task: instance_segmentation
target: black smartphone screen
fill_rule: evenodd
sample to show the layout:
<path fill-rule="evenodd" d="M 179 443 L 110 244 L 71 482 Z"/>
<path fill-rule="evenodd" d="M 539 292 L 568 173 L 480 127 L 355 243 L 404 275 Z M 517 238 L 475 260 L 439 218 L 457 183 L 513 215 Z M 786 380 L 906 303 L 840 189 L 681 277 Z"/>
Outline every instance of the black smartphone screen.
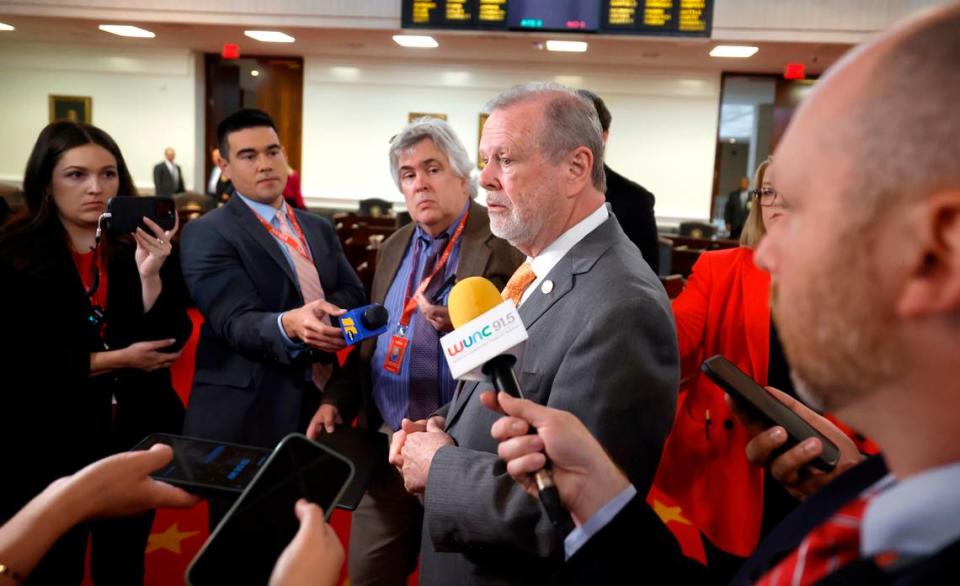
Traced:
<path fill-rule="evenodd" d="M 130 234 L 140 227 L 149 234 L 153 234 L 152 230 L 143 222 L 143 217 L 148 217 L 165 230 L 172 230 L 175 224 L 176 208 L 174 200 L 167 198 L 128 196 L 120 196 L 109 199 L 107 209 L 111 216 L 106 221 L 107 230 L 113 234 Z"/>
<path fill-rule="evenodd" d="M 134 450 L 146 449 L 159 442 L 173 447 L 174 456 L 169 465 L 150 475 L 157 479 L 181 487 L 190 492 L 207 496 L 220 496 L 235 498 L 243 492 L 267 460 L 271 452 L 269 449 L 166 434 L 153 434 L 141 441 Z"/>
<path fill-rule="evenodd" d="M 787 449 L 811 437 L 817 437 L 823 445 L 822 453 L 812 462 L 814 466 L 826 472 L 832 471 L 839 461 L 840 453 L 836 445 L 778 400 L 741 370 L 721 355 L 715 355 L 702 362 L 701 370 L 714 382 L 748 411 L 752 417 L 762 420 L 767 424 L 783 426 L 788 435 Z"/>
<path fill-rule="evenodd" d="M 298 530 L 299 524 L 294 512 L 295 502 L 302 497 L 321 506 L 328 517 L 353 475 L 352 463 L 328 448 L 312 441 L 300 434 L 290 434 L 280 443 L 258 475 L 216 528 L 187 570 L 187 583 L 196 586 L 235 584 L 266 584 L 277 559 Z"/>

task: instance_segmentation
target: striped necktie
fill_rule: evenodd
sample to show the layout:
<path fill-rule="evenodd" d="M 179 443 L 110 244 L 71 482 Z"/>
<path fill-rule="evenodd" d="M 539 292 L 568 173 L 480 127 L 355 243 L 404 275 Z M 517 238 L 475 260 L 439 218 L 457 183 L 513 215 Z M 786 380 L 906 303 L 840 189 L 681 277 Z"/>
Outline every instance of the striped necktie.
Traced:
<path fill-rule="evenodd" d="M 317 269 L 312 259 L 306 258 L 295 249 L 283 242 L 278 240 L 280 244 L 286 248 L 294 266 L 298 283 L 304 303 L 309 303 L 318 299 L 325 299 L 325 295 L 320 281 Z M 314 363 L 312 367 L 312 380 L 319 389 L 323 390 L 330 377 L 333 367 L 332 363 L 326 364 Z M 297 235 L 293 233 L 286 218 L 287 210 L 285 203 L 275 215 L 272 222 L 274 226 L 293 240 L 297 240 Z M 328 325 L 332 325 L 328 316 L 324 316 L 322 321 Z M 305 246 L 306 252 L 310 254 L 309 246 Z"/>

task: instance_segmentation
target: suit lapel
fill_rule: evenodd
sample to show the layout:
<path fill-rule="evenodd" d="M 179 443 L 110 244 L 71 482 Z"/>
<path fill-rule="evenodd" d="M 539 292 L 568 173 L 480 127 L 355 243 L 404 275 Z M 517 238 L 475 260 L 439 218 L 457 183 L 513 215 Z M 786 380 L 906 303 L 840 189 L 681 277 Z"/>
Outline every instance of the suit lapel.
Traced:
<path fill-rule="evenodd" d="M 383 304 L 390 285 L 393 281 L 399 268 L 405 252 L 415 229 L 415 224 L 411 223 L 401 228 L 383 243 L 378 253 L 374 279 L 371 289 L 371 302 Z"/>
<path fill-rule="evenodd" d="M 540 289 L 533 292 L 520 308 L 519 312 L 525 326 L 529 330 L 537 320 L 558 301 L 573 289 L 575 275 L 589 272 L 597 261 L 617 240 L 618 234 L 623 237 L 623 232 L 612 213 L 609 218 L 579 242 L 558 262 L 541 283 Z M 549 293 L 545 293 L 542 284 L 548 279 L 554 284 Z"/>
<path fill-rule="evenodd" d="M 542 282 L 549 280 L 553 282 L 553 288 L 545 293 L 542 287 L 532 293 L 519 309 L 521 320 L 528 331 L 550 308 L 573 289 L 576 275 L 589 272 L 603 253 L 611 247 L 624 234 L 612 213 L 609 218 L 572 248 L 554 267 Z M 448 427 L 456 420 L 479 385 L 475 383 L 468 383 L 463 385 L 456 395 L 448 415 Z"/>
<path fill-rule="evenodd" d="M 225 207 L 233 214 L 240 229 L 267 252 L 278 265 L 284 273 L 299 290 L 299 281 L 293 273 L 292 268 L 280 249 L 280 245 L 267 231 L 260 223 L 255 214 L 239 197 L 232 197 Z"/>

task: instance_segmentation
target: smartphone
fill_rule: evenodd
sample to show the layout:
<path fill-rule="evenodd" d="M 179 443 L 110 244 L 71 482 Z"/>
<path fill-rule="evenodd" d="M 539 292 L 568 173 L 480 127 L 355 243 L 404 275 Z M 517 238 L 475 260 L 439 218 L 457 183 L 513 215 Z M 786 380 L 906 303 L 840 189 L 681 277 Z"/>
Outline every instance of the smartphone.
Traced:
<path fill-rule="evenodd" d="M 290 434 L 282 440 L 254 479 L 215 529 L 187 569 L 186 584 L 193 586 L 207 586 L 227 584 L 267 584 L 276 560 L 298 531 L 299 523 L 294 512 L 295 502 L 301 497 L 322 507 L 328 518 L 353 476 L 354 468 L 350 461 L 327 447 L 312 441 L 302 434 Z"/>
<path fill-rule="evenodd" d="M 111 216 L 105 220 L 106 229 L 113 234 L 130 234 L 140 227 L 149 234 L 153 234 L 152 230 L 142 221 L 144 217 L 150 218 L 164 230 L 172 230 L 176 222 L 176 209 L 174 200 L 167 198 L 128 196 L 120 196 L 109 199 L 107 203 L 107 211 Z"/>
<path fill-rule="evenodd" d="M 234 499 L 240 496 L 269 458 L 271 449 L 160 433 L 149 435 L 136 445 L 132 450 L 145 450 L 159 442 L 173 447 L 174 456 L 169 465 L 150 475 L 154 478 L 182 488 L 189 492 L 207 497 L 217 497 Z"/>
<path fill-rule="evenodd" d="M 839 462 L 840 452 L 838 447 L 762 387 L 736 366 L 721 355 L 716 355 L 702 362 L 701 369 L 707 376 L 740 404 L 753 417 L 771 426 L 776 425 L 782 426 L 789 436 L 783 449 L 788 449 L 811 437 L 817 437 L 823 445 L 822 453 L 811 464 L 824 472 L 831 472 Z"/>

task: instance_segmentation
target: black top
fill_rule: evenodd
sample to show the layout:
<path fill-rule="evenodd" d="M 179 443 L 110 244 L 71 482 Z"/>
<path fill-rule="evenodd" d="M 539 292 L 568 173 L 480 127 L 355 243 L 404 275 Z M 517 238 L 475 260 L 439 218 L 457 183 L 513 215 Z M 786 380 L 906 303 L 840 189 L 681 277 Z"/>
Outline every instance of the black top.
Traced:
<path fill-rule="evenodd" d="M 606 183 L 606 199 L 610 204 L 613 212 L 627 236 L 639 249 L 644 259 L 650 266 L 655 274 L 659 274 L 659 254 L 657 228 L 654 210 L 655 198 L 653 194 L 638 184 L 620 175 L 605 165 Z"/>
<path fill-rule="evenodd" d="M 184 409 L 172 386 L 169 370 L 122 369 L 90 377 L 90 354 L 108 348 L 119 349 L 138 341 L 175 338 L 179 349 L 189 336 L 192 326 L 185 308 L 185 294 L 176 257 L 168 258 L 161 269 L 162 292 L 149 312 L 143 313 L 141 284 L 134 257 L 135 245 L 131 239 L 121 237 L 109 243 L 107 255 L 108 290 L 106 324 L 102 339 L 99 329 L 90 323 L 91 305 L 70 255 L 62 227 L 56 221 L 49 227 L 5 237 L 0 245 L 0 301 L 4 322 L 2 333 L 4 351 L 0 353 L 0 366 L 4 379 L 0 394 L 0 412 L 6 414 L 0 428 L 0 460 L 14 474 L 6 475 L 0 489 L 0 521 L 6 519 L 53 480 L 70 473 L 112 451 L 127 449 L 148 433 L 163 431 L 178 433 Z M 117 398 L 117 419 L 112 419 L 112 397 Z"/>

